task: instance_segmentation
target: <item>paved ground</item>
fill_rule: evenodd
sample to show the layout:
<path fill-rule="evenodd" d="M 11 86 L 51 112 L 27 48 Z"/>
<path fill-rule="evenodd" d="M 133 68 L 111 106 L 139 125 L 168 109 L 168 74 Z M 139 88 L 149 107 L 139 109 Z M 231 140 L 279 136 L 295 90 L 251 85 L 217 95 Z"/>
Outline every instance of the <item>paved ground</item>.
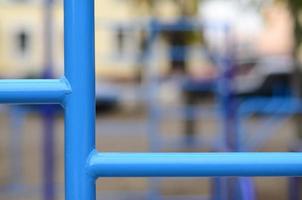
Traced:
<path fill-rule="evenodd" d="M 97 119 L 97 148 L 103 151 L 148 151 L 148 133 L 146 116 L 143 112 L 130 112 L 100 116 Z M 40 116 L 37 114 L 29 114 L 24 120 L 23 126 L 20 126 L 23 131 L 19 133 L 21 160 L 20 164 L 21 170 L 21 174 L 20 181 L 27 185 L 26 189 L 19 194 L 11 195 L 0 189 L 0 200 L 37 200 L 42 199 L 38 189 L 41 182 L 41 152 L 42 128 Z M 99 192 L 99 199 L 133 200 L 138 199 L 147 199 L 147 189 L 148 183 L 147 179 L 139 178 L 126 178 L 124 179 L 102 179 L 98 180 L 97 185 Z M 171 179 L 161 179 L 160 186 L 161 193 L 174 198 L 170 199 L 180 199 L 178 197 L 182 197 L 181 199 L 190 199 L 182 195 L 200 196 L 195 199 L 201 199 L 201 195 L 208 195 L 210 190 L 210 183 L 209 179 L 202 178 L 188 179 L 190 178 L 178 179 L 175 178 Z M 14 167 L 18 168 L 18 166 L 10 166 L 9 150 L 10 126 L 7 112 L 0 112 L 0 125 L 1 129 L 0 142 L 0 186 L 3 186 L 10 182 L 12 177 L 10 173 Z M 259 200 L 287 200 L 287 178 L 254 178 L 257 193 L 256 194 Z M 293 143 L 295 139 L 293 131 L 293 124 L 291 118 L 282 122 L 274 122 L 273 127 L 280 123 L 280 128 L 274 133 L 274 137 L 270 138 L 259 151 L 287 151 L 289 145 Z M 166 148 L 162 151 L 209 151 L 208 147 L 204 146 L 188 149 L 181 147 L 181 120 L 168 118 L 162 121 L 162 135 L 165 139 L 166 146 L 178 144 L 178 146 L 171 148 Z M 63 119 L 61 115 L 56 118 L 56 132 L 55 136 L 56 146 L 56 181 L 58 189 L 58 200 L 63 198 L 63 146 L 64 141 L 63 130 Z M 217 120 L 211 119 L 204 119 L 199 121 L 199 136 L 205 141 L 209 141 L 215 137 L 219 131 L 219 124 Z M 254 117 L 245 129 L 254 133 L 246 135 L 250 137 L 255 136 L 255 130 L 264 130 L 264 128 L 257 125 L 260 120 L 265 120 L 261 118 Z M 16 129 L 19 125 L 14 125 Z M 264 131 L 264 135 L 268 131 Z"/>

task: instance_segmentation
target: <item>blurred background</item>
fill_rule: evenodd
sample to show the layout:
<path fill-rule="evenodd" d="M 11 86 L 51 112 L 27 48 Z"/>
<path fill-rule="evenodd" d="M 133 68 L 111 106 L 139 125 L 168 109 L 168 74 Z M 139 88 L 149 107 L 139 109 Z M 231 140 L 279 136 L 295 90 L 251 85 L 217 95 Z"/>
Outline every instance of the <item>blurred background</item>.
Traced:
<path fill-rule="evenodd" d="M 301 62 L 302 48 L 302 0 L 96 0 L 95 5 L 95 33 L 96 99 L 97 104 L 96 133 L 97 148 L 101 151 L 144 152 L 255 152 L 299 152 L 302 148 Z M 0 200 L 64 200 L 64 127 L 63 110 L 58 106 L 51 105 L 35 106 L 0 105 Z M 57 78 L 63 76 L 64 66 L 64 43 L 63 0 L 0 0 L 0 75 L 1 79 L 12 78 Z M 301 200 L 301 178 L 289 177 L 252 178 L 248 177 L 223 178 L 158 178 L 154 179 L 130 178 L 98 179 L 97 184 L 97 199 L 127 200 L 144 199 L 154 200 L 171 199 L 250 200 Z"/>

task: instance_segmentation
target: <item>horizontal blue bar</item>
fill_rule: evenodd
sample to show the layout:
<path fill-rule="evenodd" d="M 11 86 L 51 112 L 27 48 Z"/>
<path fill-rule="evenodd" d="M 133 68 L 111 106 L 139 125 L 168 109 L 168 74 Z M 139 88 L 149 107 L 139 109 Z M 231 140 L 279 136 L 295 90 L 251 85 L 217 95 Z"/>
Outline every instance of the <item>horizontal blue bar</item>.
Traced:
<path fill-rule="evenodd" d="M 6 79 L 0 80 L 0 103 L 8 103 L 27 104 L 32 103 L 30 104 L 37 103 L 62 103 L 64 99 L 67 94 L 71 93 L 71 89 L 66 78 L 60 79 Z"/>
<path fill-rule="evenodd" d="M 224 176 L 302 176 L 302 153 L 102 153 L 92 152 L 87 165 L 87 169 L 92 176 L 97 177 L 201 177 Z"/>
<path fill-rule="evenodd" d="M 269 98 L 263 97 L 257 97 L 255 98 L 251 98 L 250 100 L 244 101 L 240 104 L 239 111 L 239 115 L 244 115 L 252 113 L 273 114 L 293 114 L 298 113 L 302 111 L 302 105 L 300 99 L 293 97 L 267 97 Z"/>

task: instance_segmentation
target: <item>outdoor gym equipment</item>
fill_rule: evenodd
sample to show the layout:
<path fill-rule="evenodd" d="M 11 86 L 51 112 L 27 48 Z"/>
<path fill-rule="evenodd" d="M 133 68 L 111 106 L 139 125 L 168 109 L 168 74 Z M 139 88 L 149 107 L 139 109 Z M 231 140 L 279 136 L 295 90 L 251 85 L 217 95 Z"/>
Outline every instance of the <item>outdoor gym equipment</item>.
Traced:
<path fill-rule="evenodd" d="M 90 0 L 64 0 L 64 19 L 65 29 L 64 33 L 65 53 L 65 77 L 58 79 L 16 80 L 0 80 L 0 103 L 25 103 L 29 104 L 46 103 L 61 104 L 65 110 L 65 200 L 96 200 L 95 182 L 97 178 L 102 177 L 206 177 L 233 176 L 302 176 L 302 153 L 181 153 L 112 153 L 98 152 L 95 148 L 95 87 L 94 52 L 94 2 Z"/>

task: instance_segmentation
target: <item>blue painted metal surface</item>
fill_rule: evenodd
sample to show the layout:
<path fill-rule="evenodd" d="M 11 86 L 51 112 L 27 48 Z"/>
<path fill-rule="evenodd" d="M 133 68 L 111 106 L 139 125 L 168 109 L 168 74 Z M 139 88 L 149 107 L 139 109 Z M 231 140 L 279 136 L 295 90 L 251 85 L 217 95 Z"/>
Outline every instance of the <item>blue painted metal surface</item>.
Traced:
<path fill-rule="evenodd" d="M 10 136 L 9 147 L 9 156 L 11 157 L 10 166 L 11 172 L 10 176 L 11 181 L 10 186 L 11 191 L 16 192 L 20 189 L 22 184 L 23 184 L 22 169 L 22 165 L 20 164 L 22 156 L 21 157 L 22 148 L 21 141 L 23 136 L 21 130 L 24 123 L 24 112 L 17 106 L 11 106 L 13 107 L 9 107 L 9 112 L 10 120 L 9 120 L 11 132 Z"/>
<path fill-rule="evenodd" d="M 20 103 L 24 104 L 29 103 L 27 104 L 40 103 L 63 103 L 64 97 L 70 92 L 70 88 L 67 81 L 63 78 L 61 79 L 44 79 L 38 80 L 40 79 L 30 80 L 19 79 L 13 80 L 0 80 L 0 90 L 1 94 L 0 103 Z"/>
<path fill-rule="evenodd" d="M 42 140 L 43 148 L 43 162 L 42 160 L 43 168 L 42 178 L 43 182 L 43 200 L 55 200 L 56 193 L 55 184 L 55 167 L 56 163 L 55 154 L 55 122 L 56 106 L 52 105 L 42 105 L 40 110 L 43 118 L 43 135 Z M 54 30 L 53 17 L 54 19 L 53 4 L 53 0 L 43 0 L 43 15 L 44 21 L 43 25 L 44 35 L 44 70 L 42 78 L 47 79 L 53 78 L 53 39 L 52 34 Z"/>
<path fill-rule="evenodd" d="M 41 111 L 43 119 L 43 135 L 42 140 L 43 148 L 42 146 L 43 152 L 43 172 L 42 176 L 43 184 L 43 199 L 46 200 L 54 200 L 56 195 L 55 184 L 55 129 L 55 120 L 54 120 L 56 112 L 56 109 L 54 105 L 43 105 L 41 109 Z"/>
<path fill-rule="evenodd" d="M 218 176 L 302 176 L 302 154 L 298 153 L 101 153 L 93 152 L 88 162 L 87 169 L 92 176 L 99 177 L 173 177 Z"/>
<path fill-rule="evenodd" d="M 66 200 L 90 200 L 95 199 L 95 180 L 86 172 L 87 159 L 92 150 L 95 148 L 95 80 L 94 57 L 94 0 L 64 0 L 64 15 L 65 69 L 65 75 L 69 82 L 72 89 L 72 93 L 66 97 L 65 102 L 65 196 Z"/>

